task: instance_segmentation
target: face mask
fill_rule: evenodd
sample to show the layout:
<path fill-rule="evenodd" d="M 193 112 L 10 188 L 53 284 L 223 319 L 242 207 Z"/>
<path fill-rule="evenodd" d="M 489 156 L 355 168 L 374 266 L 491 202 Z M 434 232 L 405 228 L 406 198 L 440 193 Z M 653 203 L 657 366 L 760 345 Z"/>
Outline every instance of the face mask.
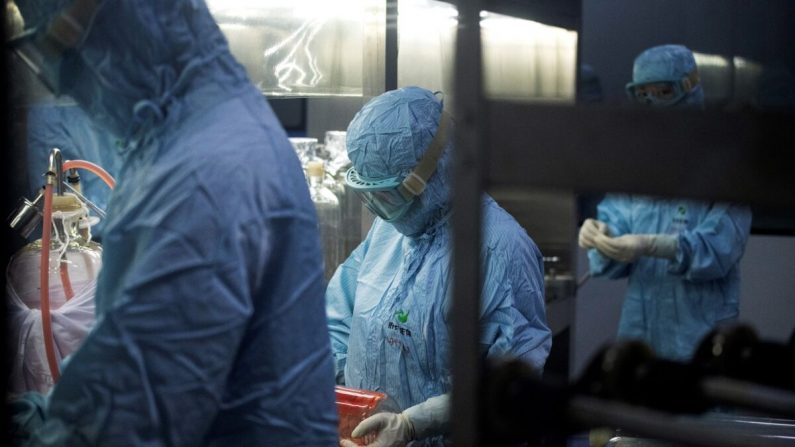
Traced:
<path fill-rule="evenodd" d="M 405 176 L 395 176 L 387 178 L 375 179 L 362 176 L 352 167 L 346 172 L 346 184 L 356 192 L 370 211 L 387 222 L 395 221 L 404 215 L 425 189 L 428 181 L 435 171 L 437 163 L 441 155 L 447 139 L 447 130 L 449 126 L 450 115 L 443 111 L 440 116 L 440 122 L 435 135 L 424 155 L 412 172 Z"/>

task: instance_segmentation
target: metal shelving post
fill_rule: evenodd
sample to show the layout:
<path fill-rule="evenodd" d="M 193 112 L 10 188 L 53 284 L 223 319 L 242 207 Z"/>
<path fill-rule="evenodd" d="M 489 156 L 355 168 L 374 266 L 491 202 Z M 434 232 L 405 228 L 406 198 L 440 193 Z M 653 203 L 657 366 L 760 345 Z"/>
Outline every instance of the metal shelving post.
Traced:
<path fill-rule="evenodd" d="M 480 197 L 482 190 L 483 143 L 481 127 L 484 123 L 482 83 L 481 44 L 479 23 L 481 6 L 481 0 L 461 0 L 456 2 L 458 7 L 458 32 L 456 41 L 455 80 L 454 86 L 456 126 L 455 136 L 456 150 L 454 165 L 454 185 L 453 208 L 456 216 L 453 224 L 454 294 L 452 317 L 453 346 L 452 365 L 453 378 L 452 409 L 452 437 L 455 445 L 461 447 L 482 445 L 482 438 L 479 395 L 481 375 L 479 360 L 479 346 L 480 256 Z"/>

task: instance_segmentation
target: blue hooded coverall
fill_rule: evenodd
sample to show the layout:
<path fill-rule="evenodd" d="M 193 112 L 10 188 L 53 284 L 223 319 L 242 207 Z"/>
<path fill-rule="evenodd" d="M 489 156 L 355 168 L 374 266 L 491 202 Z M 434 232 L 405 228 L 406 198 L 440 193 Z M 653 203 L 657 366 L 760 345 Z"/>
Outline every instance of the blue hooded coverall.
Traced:
<path fill-rule="evenodd" d="M 315 213 L 299 163 L 282 128 L 260 92 L 253 87 L 242 68 L 230 54 L 227 43 L 202 0 L 107 0 L 100 2 L 82 42 L 75 51 L 67 51 L 62 62 L 62 89 L 82 106 L 89 117 L 122 140 L 122 164 L 110 202 L 104 237 L 103 265 L 96 293 L 97 324 L 80 349 L 70 358 L 48 400 L 44 423 L 31 435 L 30 445 L 78 445 L 217 446 L 244 445 L 303 446 L 337 445 L 337 417 L 334 402 L 334 373 L 324 315 L 322 261 Z"/>
<path fill-rule="evenodd" d="M 619 324 L 618 337 L 626 339 L 639 339 L 649 343 L 659 356 L 673 360 L 688 361 L 706 333 L 722 322 L 736 319 L 739 311 L 740 278 L 739 265 L 750 232 L 751 212 L 747 207 L 722 203 L 712 203 L 680 199 L 654 199 L 637 195 L 609 194 L 597 207 L 597 219 L 607 224 L 611 238 L 629 234 L 654 234 L 677 235 L 678 246 L 674 260 L 643 256 L 631 264 L 614 261 L 593 248 L 588 250 L 591 275 L 615 279 L 628 276 L 628 287 Z M 682 78 L 697 67 L 691 50 L 679 45 L 663 45 L 647 49 L 636 58 L 633 69 L 633 83 L 640 84 Z M 675 108 L 703 107 L 704 95 L 701 85 L 697 85 L 676 104 Z"/>
<path fill-rule="evenodd" d="M 451 390 L 449 315 L 452 297 L 450 195 L 453 144 L 450 138 L 426 189 L 406 214 L 392 223 L 376 218 L 366 238 L 336 271 L 326 290 L 328 320 L 338 382 L 347 386 L 386 392 L 403 410 Z M 546 360 L 551 344 L 551 333 L 546 323 L 542 256 L 536 245 L 514 219 L 486 195 L 482 201 L 483 213 L 481 343 L 484 356 L 510 355 L 524 360 L 540 371 Z M 415 86 L 385 93 L 369 102 L 355 117 L 348 128 L 347 149 L 355 170 L 367 178 L 382 178 L 408 174 L 425 152 L 437 128 L 443 104 L 430 92 Z M 411 445 L 435 445 L 443 441 L 437 437 L 418 441 Z"/>

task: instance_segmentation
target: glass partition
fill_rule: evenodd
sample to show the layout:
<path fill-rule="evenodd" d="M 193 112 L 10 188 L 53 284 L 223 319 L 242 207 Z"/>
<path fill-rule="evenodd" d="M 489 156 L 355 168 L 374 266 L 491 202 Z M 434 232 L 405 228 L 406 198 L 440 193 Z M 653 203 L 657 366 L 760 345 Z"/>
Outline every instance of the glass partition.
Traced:
<path fill-rule="evenodd" d="M 480 22 L 483 48 L 485 94 L 493 99 L 508 98 L 515 100 L 573 101 L 575 93 L 575 75 L 577 36 L 576 32 L 528 20 L 520 19 L 482 10 Z M 398 27 L 399 31 L 398 86 L 417 85 L 432 89 L 451 92 L 453 76 L 455 39 L 458 22 L 456 7 L 448 3 L 430 0 L 404 0 L 399 2 Z"/>
<path fill-rule="evenodd" d="M 251 79 L 267 96 L 361 96 L 372 87 L 366 84 L 374 81 L 374 77 L 368 75 L 367 71 L 384 64 L 382 60 L 367 55 L 375 54 L 370 43 L 377 40 L 368 37 L 368 33 L 383 31 L 385 20 L 385 2 L 374 0 L 279 0 L 264 2 L 253 0 L 209 0 L 208 5 L 228 40 L 232 52 L 245 67 Z M 372 27 L 374 22 L 381 27 Z"/>

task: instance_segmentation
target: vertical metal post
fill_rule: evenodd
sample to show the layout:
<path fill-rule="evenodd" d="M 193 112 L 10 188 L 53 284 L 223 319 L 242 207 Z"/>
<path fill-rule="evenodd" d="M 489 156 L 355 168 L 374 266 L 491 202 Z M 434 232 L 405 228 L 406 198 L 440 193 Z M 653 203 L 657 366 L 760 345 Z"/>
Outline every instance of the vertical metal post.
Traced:
<path fill-rule="evenodd" d="M 452 315 L 453 350 L 452 361 L 453 383 L 451 422 L 453 441 L 457 447 L 482 445 L 480 389 L 482 375 L 479 350 L 480 268 L 481 213 L 483 135 L 482 128 L 484 122 L 482 90 L 480 22 L 480 0 L 458 0 L 458 29 L 456 46 L 454 95 L 456 123 L 455 134 L 456 149 L 454 166 L 453 193 L 453 227 L 454 291 Z"/>
<path fill-rule="evenodd" d="M 385 49 L 385 76 L 384 91 L 396 90 L 398 86 L 398 5 L 397 0 L 386 0 L 386 7 Z"/>

